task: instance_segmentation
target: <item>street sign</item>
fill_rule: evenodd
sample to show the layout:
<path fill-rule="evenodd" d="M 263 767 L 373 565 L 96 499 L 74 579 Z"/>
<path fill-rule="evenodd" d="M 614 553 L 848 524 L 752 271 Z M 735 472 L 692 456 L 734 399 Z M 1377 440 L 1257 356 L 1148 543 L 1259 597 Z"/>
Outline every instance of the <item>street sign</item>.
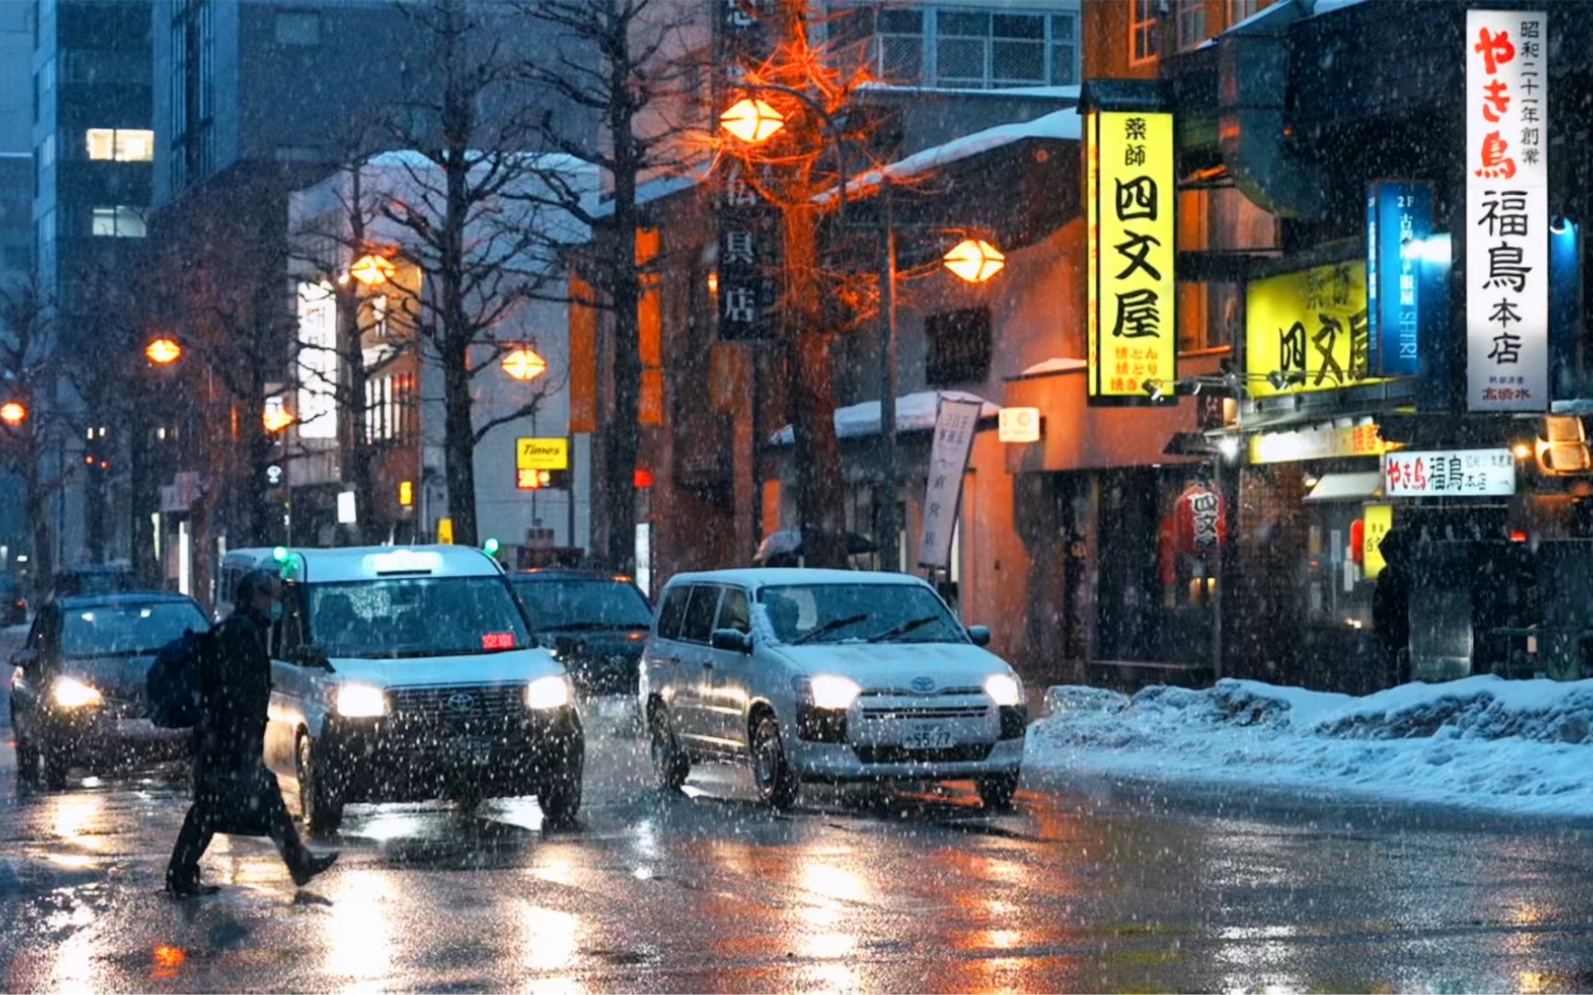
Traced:
<path fill-rule="evenodd" d="M 516 470 L 563 470 L 569 467 L 568 439 L 561 437 L 553 438 L 518 438 L 516 448 Z"/>

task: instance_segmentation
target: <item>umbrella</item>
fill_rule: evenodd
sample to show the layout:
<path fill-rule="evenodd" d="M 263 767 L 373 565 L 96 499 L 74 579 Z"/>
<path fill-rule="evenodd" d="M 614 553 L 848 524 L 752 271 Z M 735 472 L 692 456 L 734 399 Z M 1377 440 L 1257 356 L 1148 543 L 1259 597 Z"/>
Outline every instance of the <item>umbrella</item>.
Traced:
<path fill-rule="evenodd" d="M 759 546 L 754 558 L 755 562 L 763 563 L 777 556 L 800 556 L 802 552 L 802 535 L 800 530 L 795 528 L 787 528 L 776 531 L 765 537 Z M 876 544 L 866 536 L 850 531 L 846 536 L 847 555 L 855 555 L 871 553 L 877 550 Z"/>

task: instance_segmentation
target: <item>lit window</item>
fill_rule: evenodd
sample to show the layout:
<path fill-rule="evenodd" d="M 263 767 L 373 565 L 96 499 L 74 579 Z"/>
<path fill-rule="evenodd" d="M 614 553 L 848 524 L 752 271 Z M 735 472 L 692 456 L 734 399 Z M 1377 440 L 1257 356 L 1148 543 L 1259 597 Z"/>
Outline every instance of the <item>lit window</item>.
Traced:
<path fill-rule="evenodd" d="M 1158 59 L 1160 46 L 1159 25 L 1157 15 L 1157 0 L 1132 0 L 1133 4 L 1130 13 L 1130 64 L 1135 66 Z"/>
<path fill-rule="evenodd" d="M 880 79 L 890 84 L 958 88 L 994 88 L 1076 84 L 1078 80 L 1078 12 L 1019 12 L 1008 9 L 995 11 L 925 6 L 914 9 L 878 9 L 874 21 L 876 70 Z"/>
<path fill-rule="evenodd" d="M 129 206 L 116 206 L 114 207 L 96 207 L 92 209 L 91 235 L 95 236 L 128 237 L 142 238 L 146 236 L 145 212 L 140 208 Z"/>
<path fill-rule="evenodd" d="M 125 129 L 91 128 L 85 133 L 88 159 L 127 162 L 148 162 L 153 160 L 154 132 L 147 129 Z"/>
<path fill-rule="evenodd" d="M 1183 50 L 1195 47 L 1207 39 L 1205 12 L 1206 0 L 1177 0 L 1176 19 L 1179 50 Z"/>

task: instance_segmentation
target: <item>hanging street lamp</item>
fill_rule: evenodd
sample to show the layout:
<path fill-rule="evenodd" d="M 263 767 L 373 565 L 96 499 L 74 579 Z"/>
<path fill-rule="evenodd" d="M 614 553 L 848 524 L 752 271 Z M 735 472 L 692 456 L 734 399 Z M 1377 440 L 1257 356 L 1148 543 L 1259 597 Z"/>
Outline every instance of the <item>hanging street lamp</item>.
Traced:
<path fill-rule="evenodd" d="M 784 127 L 785 116 L 762 99 L 746 98 L 735 103 L 721 115 L 720 121 L 723 128 L 741 141 L 751 144 L 763 143 Z"/>
<path fill-rule="evenodd" d="M 26 420 L 28 413 L 27 408 L 21 402 L 11 401 L 0 405 L 0 421 L 9 426 L 16 427 Z"/>
<path fill-rule="evenodd" d="M 395 273 L 395 267 L 388 259 L 374 254 L 367 254 L 354 263 L 350 270 L 352 276 L 366 286 L 375 286 L 385 282 Z"/>
<path fill-rule="evenodd" d="M 501 364 L 504 371 L 512 378 L 525 382 L 532 380 L 546 372 L 547 366 L 546 361 L 530 348 L 522 347 L 508 353 L 503 359 Z"/>
<path fill-rule="evenodd" d="M 153 340 L 146 346 L 145 354 L 150 361 L 158 365 L 164 366 L 169 365 L 180 358 L 183 351 L 180 345 L 174 339 L 162 337 Z"/>
<path fill-rule="evenodd" d="M 955 275 L 970 283 L 984 283 L 1005 267 L 1005 255 L 983 239 L 966 239 L 943 255 L 943 265 Z"/>

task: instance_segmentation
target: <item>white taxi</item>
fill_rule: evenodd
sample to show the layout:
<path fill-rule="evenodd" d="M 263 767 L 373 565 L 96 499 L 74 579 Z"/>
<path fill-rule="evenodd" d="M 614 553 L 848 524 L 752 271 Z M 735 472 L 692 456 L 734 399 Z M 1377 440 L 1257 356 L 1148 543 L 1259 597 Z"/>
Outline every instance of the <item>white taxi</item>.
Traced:
<path fill-rule="evenodd" d="M 1010 666 L 981 647 L 988 643 L 988 629 L 962 626 L 929 584 L 909 575 L 802 569 L 744 569 L 676 575 L 665 588 L 641 664 L 639 704 L 647 722 L 654 768 L 661 788 L 678 790 L 695 762 L 748 763 L 761 799 L 779 808 L 792 804 L 803 781 L 973 779 L 987 807 L 1009 807 L 1020 773 L 1027 719 L 1023 687 Z"/>
<path fill-rule="evenodd" d="M 456 546 L 280 550 L 284 613 L 272 632 L 273 679 L 265 748 L 267 767 L 296 778 L 306 827 L 317 834 L 336 831 L 346 804 L 450 799 L 469 806 L 487 797 L 535 795 L 550 824 L 569 823 L 581 804 L 585 738 L 568 675 L 536 637 L 499 564 L 479 550 Z"/>

